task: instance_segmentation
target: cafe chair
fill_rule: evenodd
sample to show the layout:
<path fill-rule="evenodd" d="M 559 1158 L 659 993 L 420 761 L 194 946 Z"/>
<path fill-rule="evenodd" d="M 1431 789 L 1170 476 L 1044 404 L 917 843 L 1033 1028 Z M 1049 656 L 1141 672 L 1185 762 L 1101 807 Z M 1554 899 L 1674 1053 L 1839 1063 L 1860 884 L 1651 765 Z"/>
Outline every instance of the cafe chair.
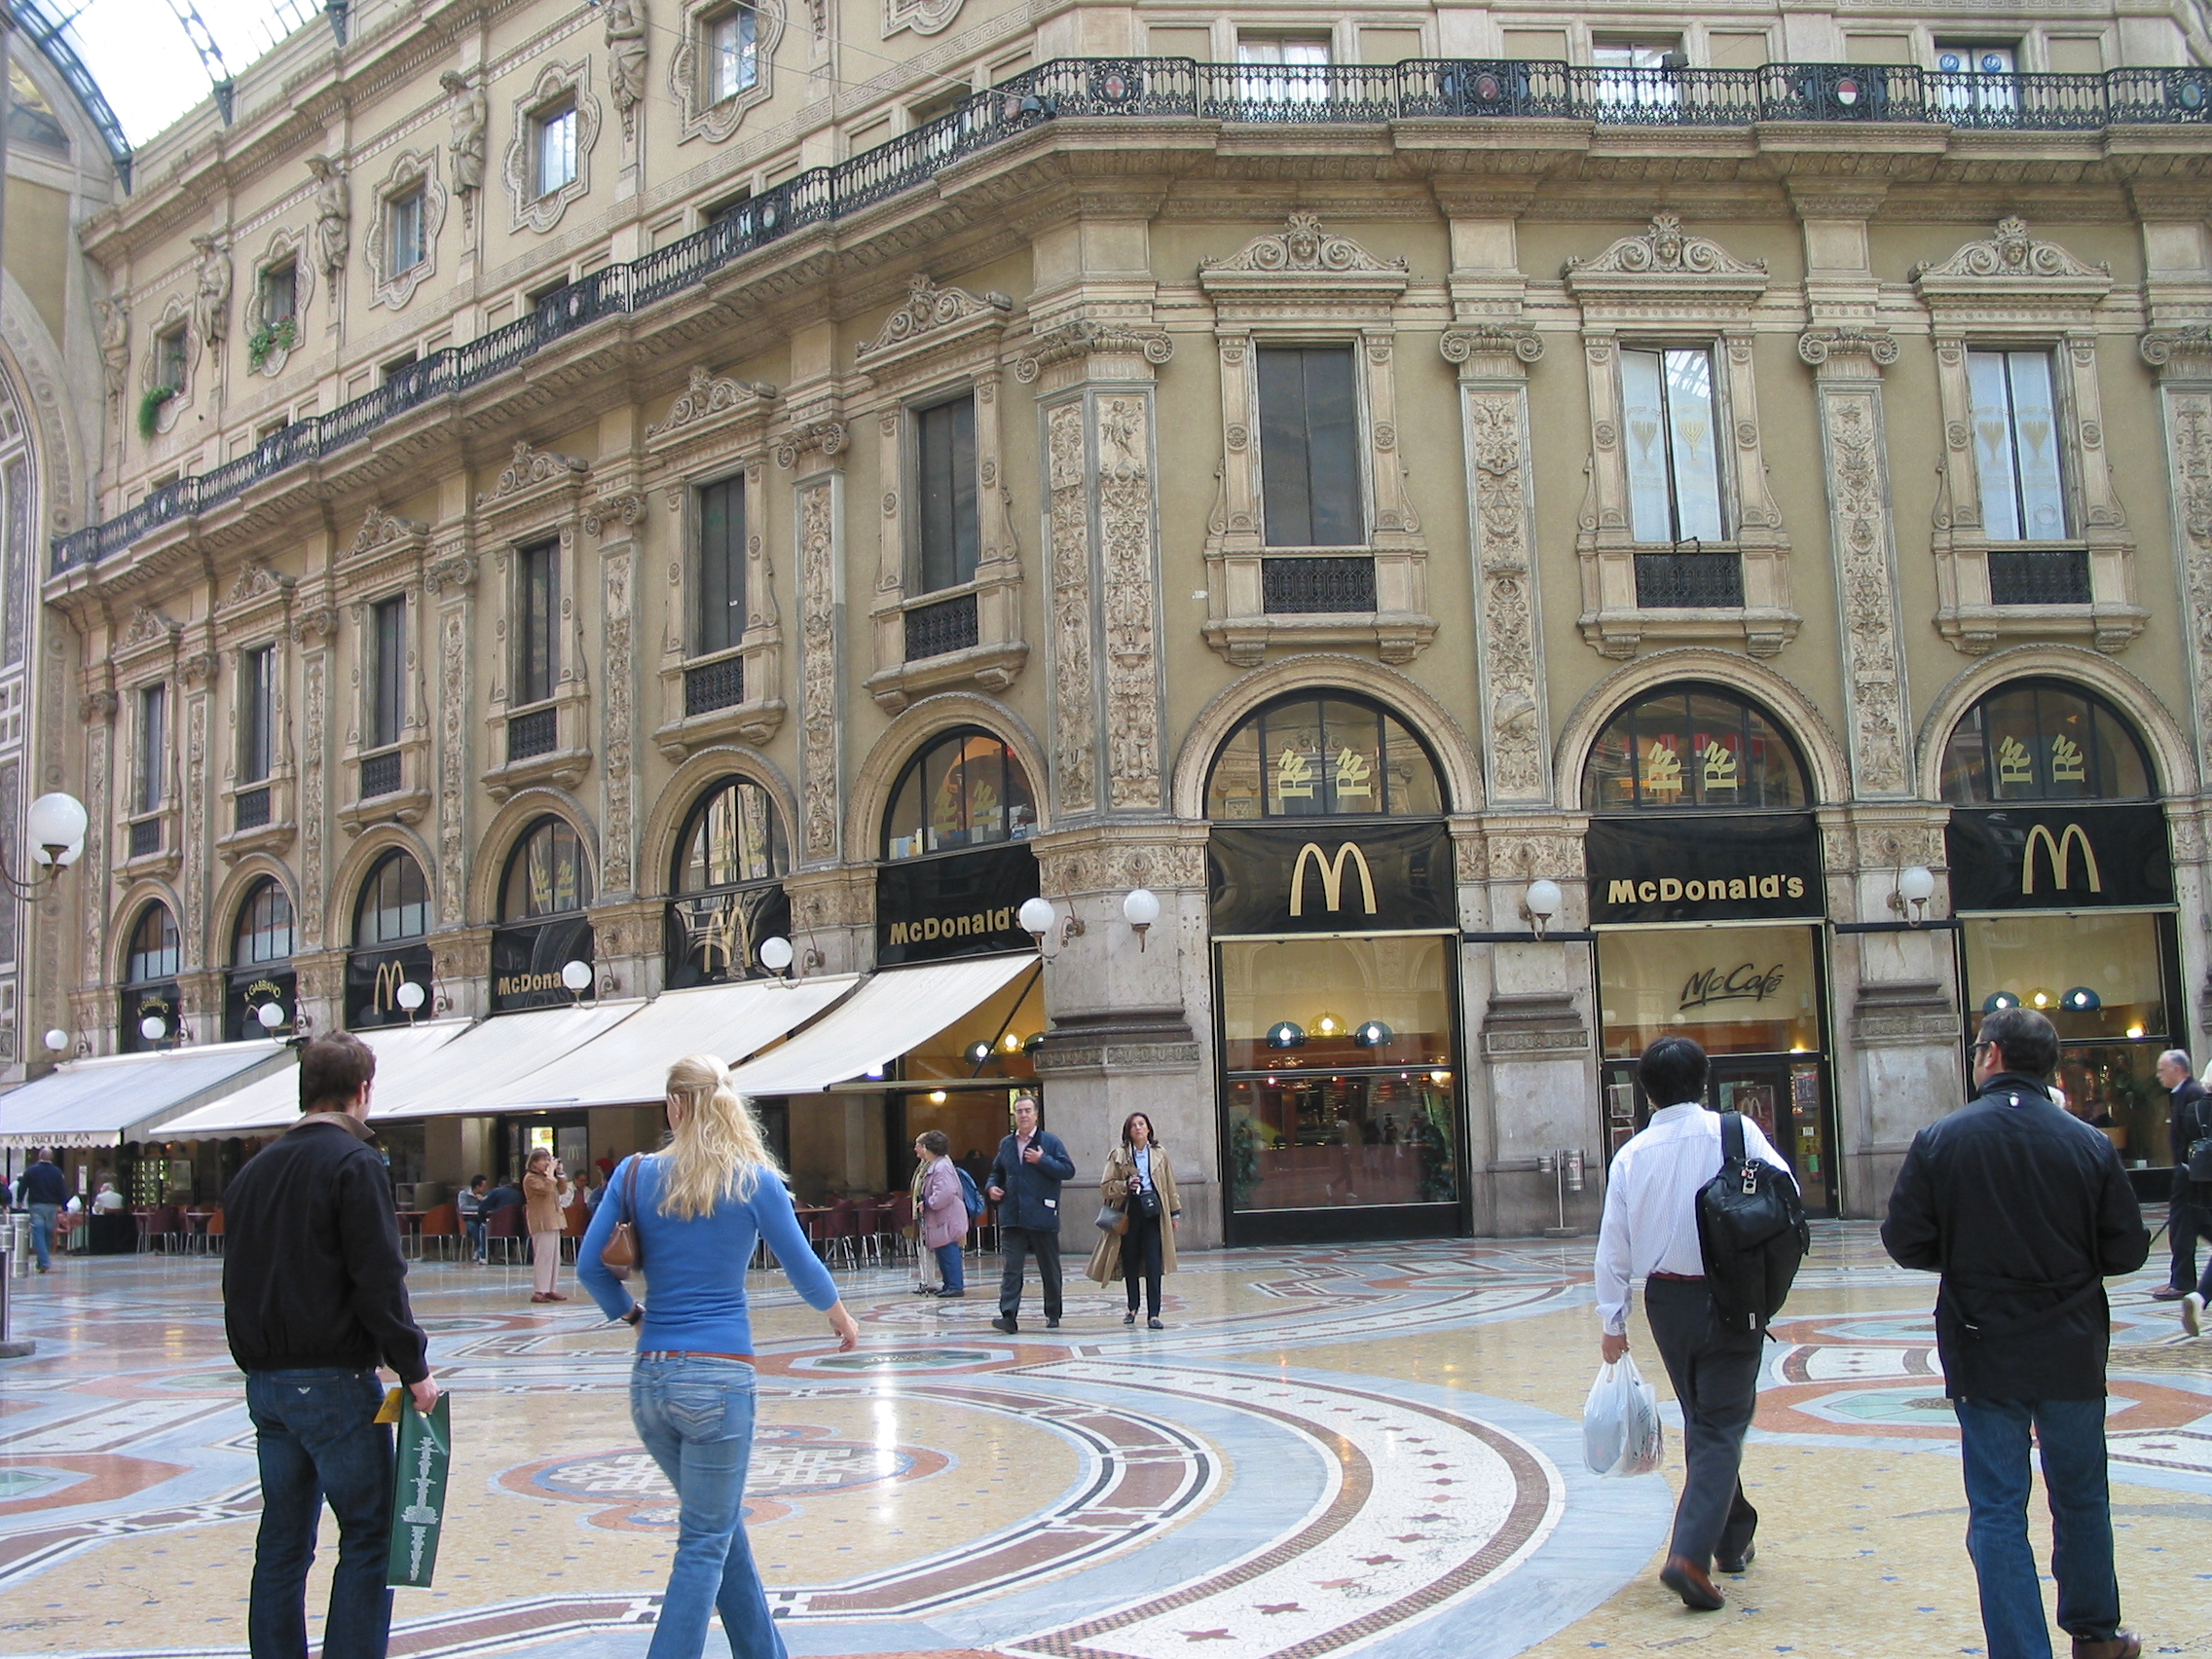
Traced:
<path fill-rule="evenodd" d="M 487 1218 L 485 1234 L 487 1258 L 497 1254 L 501 1261 L 510 1265 L 515 1261 L 522 1236 L 521 1225 L 524 1217 L 524 1205 L 509 1204 L 491 1211 Z"/>
<path fill-rule="evenodd" d="M 436 1205 L 423 1215 L 420 1231 L 425 1251 L 431 1238 L 438 1240 L 438 1253 L 442 1259 L 450 1254 L 461 1235 L 458 1206 L 452 1203 Z"/>

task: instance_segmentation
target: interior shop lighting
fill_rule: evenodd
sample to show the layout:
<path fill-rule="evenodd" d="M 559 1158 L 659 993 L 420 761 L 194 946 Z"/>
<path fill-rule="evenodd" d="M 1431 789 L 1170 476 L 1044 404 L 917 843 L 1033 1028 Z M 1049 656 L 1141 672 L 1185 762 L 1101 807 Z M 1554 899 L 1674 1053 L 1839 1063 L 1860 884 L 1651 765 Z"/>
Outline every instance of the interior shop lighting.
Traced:
<path fill-rule="evenodd" d="M 947 1092 L 941 1088 L 931 1090 L 927 1098 L 932 1105 L 944 1105 L 947 1099 Z"/>
<path fill-rule="evenodd" d="M 2126 1031 L 2126 1036 L 2131 1039 L 2141 1039 L 2145 1034 L 2145 1028 L 2139 1023 L 2129 1025 Z"/>
<path fill-rule="evenodd" d="M 1001 1040 L 1001 1047 L 1008 1055 L 1020 1052 L 1024 1046 L 1024 1040 L 1015 1032 L 1009 1030 Z"/>
<path fill-rule="evenodd" d="M 2020 1007 L 2020 998 L 2011 992 L 1998 991 L 1990 994 L 1982 1005 L 1982 1013 L 1991 1014 Z"/>
<path fill-rule="evenodd" d="M 995 1051 L 990 1041 L 977 1039 L 963 1050 L 963 1057 L 971 1066 L 979 1067 L 992 1059 Z"/>
<path fill-rule="evenodd" d="M 2084 986 L 2076 986 L 2066 991 L 2061 998 L 2061 1006 L 2067 1011 L 2077 1013 L 2094 1012 L 2101 1008 L 2101 997 L 2094 989 Z"/>
<path fill-rule="evenodd" d="M 1395 1033 L 1383 1021 L 1371 1019 L 1358 1026 L 1353 1033 L 1353 1040 L 1356 1046 L 1365 1049 L 1375 1049 L 1386 1046 L 1392 1039 Z"/>
<path fill-rule="evenodd" d="M 1345 1021 L 1339 1016 L 1331 1013 L 1323 1013 L 1315 1018 L 1312 1029 L 1313 1035 L 1324 1038 L 1332 1038 L 1344 1035 L 1346 1029 Z"/>
<path fill-rule="evenodd" d="M 2029 991 L 2027 1000 L 2030 1006 L 2038 1011 L 2048 1011 L 2058 1000 L 2048 989 L 2040 987 Z"/>
<path fill-rule="evenodd" d="M 1288 1050 L 1304 1047 L 1308 1039 L 1306 1031 L 1294 1022 L 1286 1020 L 1277 1023 L 1269 1029 L 1266 1038 L 1267 1045 L 1272 1049 Z"/>
<path fill-rule="evenodd" d="M 1448 1070 L 1434 1070 L 1429 1073 L 1429 1082 L 1438 1087 L 1443 1087 L 1451 1083 L 1452 1073 Z"/>

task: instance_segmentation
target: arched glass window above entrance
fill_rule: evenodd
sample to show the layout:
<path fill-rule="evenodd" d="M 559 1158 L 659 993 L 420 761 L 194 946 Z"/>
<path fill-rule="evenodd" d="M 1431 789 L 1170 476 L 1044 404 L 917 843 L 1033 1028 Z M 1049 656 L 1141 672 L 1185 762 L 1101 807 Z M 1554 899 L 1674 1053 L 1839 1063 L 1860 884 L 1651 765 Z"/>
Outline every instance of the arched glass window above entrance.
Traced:
<path fill-rule="evenodd" d="M 1777 721 L 1756 705 L 1718 685 L 1679 682 L 1654 690 L 1619 711 L 1601 732 L 1586 765 L 1582 804 L 1592 812 L 1717 808 L 1725 810 L 1800 809 L 1812 803 L 1805 763 Z"/>
<path fill-rule="evenodd" d="M 126 981 L 133 985 L 174 978 L 180 968 L 180 937 L 171 913 L 166 905 L 157 901 L 143 911 L 132 934 L 126 966 Z"/>
<path fill-rule="evenodd" d="M 231 958 L 233 968 L 256 967 L 288 959 L 294 950 L 294 915 L 289 898 L 279 883 L 270 876 L 257 883 L 239 911 Z"/>
<path fill-rule="evenodd" d="M 2010 682 L 1979 700 L 1954 727 L 1944 752 L 1941 785 L 1943 799 L 1956 805 L 2006 802 L 2146 799 L 2156 794 L 2155 775 L 2142 742 L 2126 718 L 2098 695 L 2062 681 L 2039 679 Z"/>
<path fill-rule="evenodd" d="M 1447 810 L 1437 769 L 1427 748 L 1383 706 L 1350 692 L 1301 692 L 1273 700 L 1246 719 L 1222 746 L 1207 784 L 1207 813 L 1214 821 L 1350 817 L 1437 817 Z"/>
<path fill-rule="evenodd" d="M 962 727 L 934 738 L 908 761 L 893 793 L 884 825 L 883 857 L 888 861 L 1026 839 L 1036 829 L 1035 797 L 1024 767 L 1010 743 L 979 727 Z"/>
<path fill-rule="evenodd" d="M 667 986 L 672 989 L 766 974 L 756 950 L 763 940 L 790 935 L 790 908 L 779 878 L 788 873 L 788 844 L 772 794 L 757 782 L 733 775 L 715 782 L 691 805 L 674 853 L 668 919 Z"/>
<path fill-rule="evenodd" d="M 422 937 L 428 932 L 427 887 L 419 864 L 404 850 L 392 850 L 379 860 L 364 882 L 355 911 L 354 942 L 357 947 L 377 947 Z"/>
<path fill-rule="evenodd" d="M 126 1052 L 152 1050 L 176 1041 L 181 1033 L 181 995 L 176 979 L 181 964 L 181 939 L 172 914 L 166 904 L 156 900 L 141 911 L 129 937 L 119 1007 L 119 1048 Z"/>
<path fill-rule="evenodd" d="M 582 910 L 590 902 L 590 873 L 578 834 L 565 820 L 550 815 L 534 823 L 510 854 L 502 883 L 500 921 L 515 922 Z"/>
<path fill-rule="evenodd" d="M 671 886 L 678 894 L 697 894 L 776 878 L 788 873 L 788 849 L 780 819 L 768 791 L 751 779 L 727 778 L 711 787 L 692 806 L 678 843 Z"/>

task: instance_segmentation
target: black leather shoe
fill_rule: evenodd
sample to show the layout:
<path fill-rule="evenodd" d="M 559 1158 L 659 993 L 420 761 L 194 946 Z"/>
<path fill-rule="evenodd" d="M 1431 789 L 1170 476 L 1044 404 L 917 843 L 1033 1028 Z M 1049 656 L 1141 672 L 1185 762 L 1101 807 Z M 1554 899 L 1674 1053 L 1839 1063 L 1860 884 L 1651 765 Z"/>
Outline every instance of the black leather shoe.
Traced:
<path fill-rule="evenodd" d="M 2073 1659 L 2138 1659 L 2143 1650 L 2140 1637 L 2129 1631 L 2122 1630 L 2106 1639 L 2074 1638 L 2072 1645 Z"/>
<path fill-rule="evenodd" d="M 1012 1335 L 1017 1334 L 1018 1328 L 1016 1321 L 1012 1317 L 1001 1315 L 990 1322 L 992 1328 L 1005 1334 Z"/>
<path fill-rule="evenodd" d="M 1049 1330 L 1055 1330 L 1059 1328 L 1060 1322 L 1059 1318 L 1055 1317 L 1049 1317 L 1046 1322 L 1046 1325 Z"/>
<path fill-rule="evenodd" d="M 1137 1317 L 1135 1309 L 1130 1309 L 1124 1313 L 1124 1322 L 1126 1325 L 1133 1325 Z"/>
<path fill-rule="evenodd" d="M 1725 1598 L 1707 1572 L 1697 1567 L 1685 1557 L 1677 1555 L 1669 1558 L 1660 1574 L 1661 1582 L 1678 1596 L 1690 1610 L 1720 1610 L 1725 1604 Z"/>
<path fill-rule="evenodd" d="M 1742 1554 L 1736 1557 L 1720 1554 L 1715 1556 L 1715 1569 L 1725 1574 L 1740 1574 L 1746 1571 L 1755 1559 L 1755 1544 L 1747 1543 Z"/>
<path fill-rule="evenodd" d="M 2159 1302 L 2170 1302 L 2182 1300 L 2189 1292 L 2184 1289 L 2168 1285 L 2155 1290 L 2152 1294 L 2152 1300 Z"/>

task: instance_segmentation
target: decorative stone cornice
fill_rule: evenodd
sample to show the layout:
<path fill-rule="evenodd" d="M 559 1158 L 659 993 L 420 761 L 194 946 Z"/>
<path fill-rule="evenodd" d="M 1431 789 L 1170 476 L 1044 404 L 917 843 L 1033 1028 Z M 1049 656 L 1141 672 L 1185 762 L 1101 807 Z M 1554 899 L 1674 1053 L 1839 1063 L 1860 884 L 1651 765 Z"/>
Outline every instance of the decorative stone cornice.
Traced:
<path fill-rule="evenodd" d="M 717 418 L 765 413 L 765 406 L 779 395 L 776 387 L 764 382 L 747 382 L 714 375 L 701 364 L 691 367 L 686 389 L 677 397 L 665 419 L 646 427 L 647 444 L 689 433 L 687 429 L 713 422 L 719 424 Z"/>
<path fill-rule="evenodd" d="M 1532 328 L 1525 325 L 1481 322 L 1456 326 L 1444 332 L 1439 342 L 1440 354 L 1449 362 L 1461 365 L 1479 356 L 1511 355 L 1523 364 L 1533 364 L 1542 358 L 1545 349 L 1542 337 Z"/>
<path fill-rule="evenodd" d="M 2110 277 L 2109 264 L 2085 265 L 2059 244 L 2031 238 L 2023 219 L 2009 215 L 1999 222 L 1991 239 L 1966 243 L 1942 264 L 1922 260 L 1910 274 L 1917 283 L 1928 277 L 2031 277 L 2068 279 Z"/>
<path fill-rule="evenodd" d="M 800 456 L 817 450 L 825 460 L 832 459 L 843 452 L 849 441 L 848 427 L 843 421 L 831 419 L 819 419 L 795 425 L 788 429 L 776 445 L 775 460 L 778 468 L 788 470 L 796 465 Z"/>
<path fill-rule="evenodd" d="M 2212 323 L 2200 323 L 2146 332 L 2139 341 L 2140 355 L 2147 365 L 2173 373 L 2196 376 L 2212 374 Z"/>
<path fill-rule="evenodd" d="M 1683 231 L 1678 214 L 1664 211 L 1656 215 L 1645 232 L 1618 239 L 1591 261 L 1568 257 L 1564 274 L 1571 287 L 1594 276 L 1675 276 L 1701 278 L 1734 276 L 1764 278 L 1768 268 L 1764 258 L 1749 261 L 1738 259 L 1714 240 Z"/>
<path fill-rule="evenodd" d="M 1898 360 L 1899 348 L 1895 338 L 1885 331 L 1870 331 L 1858 324 L 1843 324 L 1838 326 L 1812 328 L 1800 335 L 1797 344 L 1798 354 L 1806 364 L 1817 367 L 1836 358 L 1861 357 L 1876 368 L 1886 368 Z"/>
<path fill-rule="evenodd" d="M 294 585 L 294 577 L 276 575 L 266 566 L 253 561 L 241 566 L 225 596 L 224 607 L 226 610 L 247 606 L 261 600 L 282 595 Z"/>
<path fill-rule="evenodd" d="M 1034 338 L 1029 350 L 1017 359 L 1014 370 L 1016 380 L 1023 385 L 1033 384 L 1044 371 L 1062 362 L 1097 355 L 1141 355 L 1145 361 L 1159 367 L 1173 358 L 1173 338 L 1162 332 L 1133 329 L 1121 324 L 1078 318 L 1048 329 Z"/>
<path fill-rule="evenodd" d="M 409 540 L 427 536 L 427 527 L 372 506 L 350 545 L 350 554 L 357 556 L 376 552 Z"/>
<path fill-rule="evenodd" d="M 889 315 L 873 340 L 855 348 L 855 364 L 865 363 L 871 356 L 921 341 L 924 337 L 979 316 L 1011 313 L 1014 303 L 1010 296 L 994 291 L 978 295 L 958 287 L 940 287 L 927 274 L 916 273 L 909 276 L 908 300 Z"/>
<path fill-rule="evenodd" d="M 617 490 L 597 497 L 585 507 L 585 527 L 587 534 L 596 536 L 611 533 L 614 526 L 635 527 L 644 515 L 645 496 L 636 490 Z"/>
<path fill-rule="evenodd" d="M 1322 230 L 1317 213 L 1303 210 L 1292 213 L 1283 231 L 1255 239 L 1236 254 L 1218 260 L 1201 260 L 1198 279 L 1208 285 L 1222 276 L 1405 276 L 1409 269 L 1403 257 L 1385 261 L 1377 258 L 1348 238 Z"/>
<path fill-rule="evenodd" d="M 129 650 L 160 644 L 172 643 L 181 636 L 181 626 L 153 607 L 141 605 L 134 611 L 121 641 L 121 649 Z"/>
<path fill-rule="evenodd" d="M 463 594 L 474 585 L 477 574 L 476 561 L 471 554 L 459 553 L 434 563 L 424 573 L 424 591 L 433 597 L 440 596 L 449 590 L 456 596 Z"/>
<path fill-rule="evenodd" d="M 477 493 L 476 504 L 479 509 L 504 504 L 546 484 L 580 483 L 590 467 L 584 460 L 535 448 L 525 439 L 514 443 L 509 464 L 499 473 L 491 490 Z"/>

